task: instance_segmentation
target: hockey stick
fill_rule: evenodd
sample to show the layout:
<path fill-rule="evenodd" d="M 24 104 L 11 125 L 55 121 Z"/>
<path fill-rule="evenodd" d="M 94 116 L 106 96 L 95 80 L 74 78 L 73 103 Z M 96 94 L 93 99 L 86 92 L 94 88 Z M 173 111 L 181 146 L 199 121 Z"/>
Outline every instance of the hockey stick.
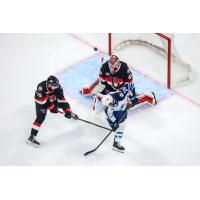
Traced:
<path fill-rule="evenodd" d="M 112 130 L 108 128 L 97 124 L 86 120 L 82 119 L 78 117 L 78 119 L 77 120 L 90 124 L 98 127 L 103 129 L 111 131 Z M 61 111 L 57 111 L 59 112 L 58 113 L 63 114 L 65 113 Z"/>
<path fill-rule="evenodd" d="M 86 156 L 91 153 L 95 152 L 102 144 L 109 136 L 113 131 L 112 129 L 107 135 L 101 142 L 102 143 L 98 143 L 100 144 L 95 148 L 89 151 L 84 153 L 84 156 Z"/>
<path fill-rule="evenodd" d="M 92 110 L 95 111 L 96 107 L 97 100 L 97 96 L 95 94 L 93 101 L 93 105 Z M 104 61 L 104 57 L 101 57 L 101 66 L 102 66 Z"/>
<path fill-rule="evenodd" d="M 94 111 L 96 108 L 97 97 L 95 93 L 95 95 L 93 101 L 93 106 L 92 110 Z"/>
<path fill-rule="evenodd" d="M 97 124 L 83 119 L 79 118 L 77 119 L 79 120 L 89 124 L 99 127 L 103 129 L 111 131 L 112 130 L 108 128 Z"/>
<path fill-rule="evenodd" d="M 96 151 L 102 144 L 110 135 L 113 131 L 114 130 L 110 130 L 110 131 L 106 136 L 99 144 L 97 147 L 89 151 L 84 153 L 84 156 L 88 156 L 87 155 L 92 153 Z M 125 116 L 127 114 L 128 110 L 126 112 L 121 118 L 117 124 L 118 126 L 122 120 Z"/>

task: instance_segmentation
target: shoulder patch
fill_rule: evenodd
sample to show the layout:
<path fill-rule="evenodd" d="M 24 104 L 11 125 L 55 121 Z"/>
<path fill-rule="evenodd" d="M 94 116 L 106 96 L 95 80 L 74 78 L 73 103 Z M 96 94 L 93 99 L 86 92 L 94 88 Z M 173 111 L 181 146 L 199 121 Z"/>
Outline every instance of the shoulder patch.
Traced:
<path fill-rule="evenodd" d="M 43 89 L 43 87 L 41 86 L 40 87 L 39 85 L 38 90 L 40 93 Z"/>

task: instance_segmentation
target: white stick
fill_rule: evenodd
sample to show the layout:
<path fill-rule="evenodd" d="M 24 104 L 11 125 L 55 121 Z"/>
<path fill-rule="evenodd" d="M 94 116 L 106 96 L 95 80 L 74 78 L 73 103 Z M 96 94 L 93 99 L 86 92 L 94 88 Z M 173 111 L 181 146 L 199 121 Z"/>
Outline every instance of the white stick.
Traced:
<path fill-rule="evenodd" d="M 97 99 L 97 95 L 95 93 L 93 101 L 93 105 L 92 110 L 95 111 L 96 107 Z M 104 57 L 101 57 L 101 67 L 104 61 Z"/>

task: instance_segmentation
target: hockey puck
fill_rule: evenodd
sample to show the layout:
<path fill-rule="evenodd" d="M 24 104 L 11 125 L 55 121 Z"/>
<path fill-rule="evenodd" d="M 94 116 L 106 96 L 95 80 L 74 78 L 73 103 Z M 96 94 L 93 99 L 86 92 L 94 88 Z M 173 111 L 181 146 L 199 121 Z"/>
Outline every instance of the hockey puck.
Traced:
<path fill-rule="evenodd" d="M 94 51 L 98 51 L 98 48 L 96 47 L 94 47 Z"/>

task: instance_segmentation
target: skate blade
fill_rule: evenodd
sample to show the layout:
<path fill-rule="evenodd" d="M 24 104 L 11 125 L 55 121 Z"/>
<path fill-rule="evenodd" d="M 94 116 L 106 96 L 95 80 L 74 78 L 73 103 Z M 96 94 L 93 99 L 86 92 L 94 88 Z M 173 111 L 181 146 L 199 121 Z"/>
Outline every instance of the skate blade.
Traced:
<path fill-rule="evenodd" d="M 27 140 L 26 143 L 28 145 L 32 146 L 36 148 L 40 148 L 38 147 L 40 146 Z"/>
<path fill-rule="evenodd" d="M 156 97 L 154 92 L 152 92 L 152 94 L 154 98 L 155 102 L 154 103 L 155 106 L 157 103 Z"/>
<path fill-rule="evenodd" d="M 113 146 L 112 150 L 122 153 L 125 153 L 125 150 L 120 150 L 114 147 Z"/>

